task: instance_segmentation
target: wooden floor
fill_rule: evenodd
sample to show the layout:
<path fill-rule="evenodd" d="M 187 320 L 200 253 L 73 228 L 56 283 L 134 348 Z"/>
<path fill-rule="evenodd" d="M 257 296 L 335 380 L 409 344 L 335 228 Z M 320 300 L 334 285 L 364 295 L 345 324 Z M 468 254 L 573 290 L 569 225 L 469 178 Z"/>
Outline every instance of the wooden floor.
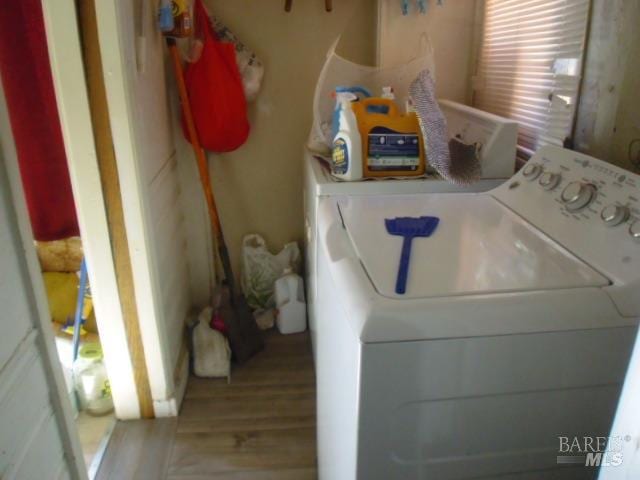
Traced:
<path fill-rule="evenodd" d="M 75 420 L 76 428 L 78 432 L 86 466 L 90 468 L 92 464 L 94 457 L 99 451 L 102 446 L 106 436 L 113 427 L 116 420 L 112 412 L 103 416 L 92 416 L 85 412 L 80 412 Z"/>
<path fill-rule="evenodd" d="M 177 420 L 137 422 L 119 422 L 98 475 L 98 479 L 154 478 L 176 480 L 222 479 L 227 480 L 303 480 L 316 479 L 315 407 L 315 378 L 308 334 L 283 336 L 271 331 L 266 337 L 266 349 L 244 365 L 233 370 L 231 385 L 222 380 L 190 379 L 181 413 Z M 144 465 L 139 456 L 155 458 L 153 465 Z M 132 455 L 136 457 L 138 463 L 125 460 Z M 133 441 L 139 445 L 133 447 L 128 444 Z M 134 434 L 128 432 L 135 428 L 139 431 Z M 130 465 L 131 470 L 124 470 L 123 466 Z"/>

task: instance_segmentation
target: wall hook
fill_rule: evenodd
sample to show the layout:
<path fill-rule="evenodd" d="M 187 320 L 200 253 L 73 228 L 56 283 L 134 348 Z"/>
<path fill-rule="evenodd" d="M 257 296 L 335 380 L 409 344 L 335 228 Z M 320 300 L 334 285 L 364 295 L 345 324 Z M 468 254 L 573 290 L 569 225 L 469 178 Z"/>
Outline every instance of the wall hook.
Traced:
<path fill-rule="evenodd" d="M 408 15 L 409 11 L 409 0 L 401 0 L 401 5 L 402 13 L 404 16 Z"/>
<path fill-rule="evenodd" d="M 325 0 L 325 8 L 327 12 L 331 12 L 333 8 L 333 1 L 331 0 Z M 285 12 L 290 12 L 292 9 L 292 4 L 293 0 L 285 0 Z"/>

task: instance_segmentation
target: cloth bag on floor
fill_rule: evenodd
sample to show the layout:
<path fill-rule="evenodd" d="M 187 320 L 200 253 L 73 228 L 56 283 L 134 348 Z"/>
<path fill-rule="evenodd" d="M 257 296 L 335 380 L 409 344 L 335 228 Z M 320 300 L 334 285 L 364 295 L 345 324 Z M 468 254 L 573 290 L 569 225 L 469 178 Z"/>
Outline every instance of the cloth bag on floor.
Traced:
<path fill-rule="evenodd" d="M 193 372 L 196 376 L 205 378 L 222 377 L 226 377 L 229 381 L 230 375 L 231 351 L 228 342 L 224 335 L 210 326 L 213 310 L 208 306 L 199 314 L 197 323 L 193 328 L 191 332 L 193 363 Z"/>

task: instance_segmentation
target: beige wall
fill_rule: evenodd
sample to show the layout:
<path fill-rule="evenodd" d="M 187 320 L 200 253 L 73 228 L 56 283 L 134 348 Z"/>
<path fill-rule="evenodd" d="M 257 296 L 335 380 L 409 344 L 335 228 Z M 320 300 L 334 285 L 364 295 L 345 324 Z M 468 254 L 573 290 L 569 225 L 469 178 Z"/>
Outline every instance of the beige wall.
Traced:
<path fill-rule="evenodd" d="M 254 50 L 265 66 L 265 74 L 259 98 L 250 107 L 251 134 L 246 144 L 236 151 L 228 154 L 210 154 L 214 191 L 218 199 L 224 231 L 232 257 L 235 274 L 239 274 L 239 256 L 242 236 L 255 231 L 263 236 L 274 250 L 290 240 L 303 241 L 302 163 L 304 146 L 310 129 L 312 117 L 312 100 L 317 76 L 324 62 L 326 53 L 357 6 L 372 20 L 375 16 L 375 7 L 365 8 L 369 4 L 375 5 L 374 0 L 346 0 L 334 1 L 334 12 L 325 13 L 323 0 L 294 0 L 292 13 L 284 13 L 284 0 L 206 0 L 210 11 L 228 25 L 247 46 Z M 372 34 L 370 24 L 360 15 L 345 40 L 345 52 L 362 58 L 371 57 L 375 43 L 362 40 Z"/>
<path fill-rule="evenodd" d="M 380 5 L 379 39 L 380 43 L 380 65 L 390 66 L 406 62 L 420 53 L 419 46 L 423 33 L 430 39 L 435 55 L 436 81 L 436 93 L 438 97 L 468 103 L 470 99 L 470 81 L 472 74 L 473 54 L 477 29 L 476 0 L 455 0 L 445 1 L 443 7 L 437 7 L 435 1 L 431 1 L 427 15 L 412 14 L 407 16 L 402 15 L 399 0 L 383 0 Z M 411 7 L 415 10 L 415 2 L 410 2 Z"/>
<path fill-rule="evenodd" d="M 245 233 L 253 232 L 262 233 L 273 250 L 292 240 L 303 241 L 302 154 L 312 120 L 312 99 L 316 81 L 329 47 L 348 24 L 338 49 L 341 54 L 362 63 L 372 63 L 376 52 L 376 32 L 377 2 L 373 0 L 334 0 L 334 12 L 325 13 L 323 0 L 294 0 L 292 13 L 283 12 L 284 0 L 205 0 L 211 12 L 224 21 L 265 63 L 265 76 L 262 89 L 256 102 L 250 106 L 251 136 L 243 147 L 231 154 L 211 155 L 213 182 L 220 207 L 222 220 L 236 275 L 239 271 L 240 240 Z M 465 100 L 467 96 L 469 72 L 469 55 L 472 37 L 474 0 L 445 1 L 445 8 L 433 8 L 429 16 L 394 18 L 382 44 L 390 46 L 383 56 L 390 61 L 397 55 L 400 60 L 404 60 L 402 44 L 412 41 L 410 36 L 397 36 L 409 25 L 418 25 L 429 32 L 434 44 L 438 61 L 439 93 L 452 99 Z M 393 7 L 388 11 L 399 12 L 399 3 L 394 0 L 382 0 Z"/>

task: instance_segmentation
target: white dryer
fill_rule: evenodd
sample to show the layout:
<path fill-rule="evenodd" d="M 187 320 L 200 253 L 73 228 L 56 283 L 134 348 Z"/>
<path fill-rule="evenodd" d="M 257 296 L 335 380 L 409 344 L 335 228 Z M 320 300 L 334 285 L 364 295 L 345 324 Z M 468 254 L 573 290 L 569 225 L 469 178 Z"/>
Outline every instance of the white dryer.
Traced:
<path fill-rule="evenodd" d="M 439 104 L 446 118 L 450 136 L 457 138 L 465 143 L 476 145 L 482 169 L 482 178 L 471 186 L 460 186 L 445 181 L 435 174 L 428 175 L 424 178 L 412 179 L 371 179 L 355 182 L 345 182 L 332 177 L 327 163 L 309 151 L 305 152 L 304 166 L 305 170 L 304 199 L 306 239 L 306 280 L 309 326 L 315 353 L 315 304 L 317 285 L 317 214 L 319 202 L 324 198 L 339 195 L 369 195 L 459 192 L 483 192 L 496 187 L 512 176 L 515 168 L 517 133 L 517 123 L 513 121 L 458 103 L 447 100 L 440 100 Z"/>
<path fill-rule="evenodd" d="M 318 281 L 316 305 L 316 365 L 318 400 L 318 459 L 320 480 L 487 479 L 585 479 L 593 473 L 582 465 L 561 463 L 558 437 L 608 436 L 640 315 L 640 177 L 590 157 L 555 147 L 542 148 L 522 171 L 498 188 L 486 193 L 342 196 L 324 198 L 318 211 Z M 403 238 L 387 234 L 385 218 L 436 216 L 441 222 L 431 237 L 414 239 L 406 294 L 398 295 L 394 289 Z"/>

